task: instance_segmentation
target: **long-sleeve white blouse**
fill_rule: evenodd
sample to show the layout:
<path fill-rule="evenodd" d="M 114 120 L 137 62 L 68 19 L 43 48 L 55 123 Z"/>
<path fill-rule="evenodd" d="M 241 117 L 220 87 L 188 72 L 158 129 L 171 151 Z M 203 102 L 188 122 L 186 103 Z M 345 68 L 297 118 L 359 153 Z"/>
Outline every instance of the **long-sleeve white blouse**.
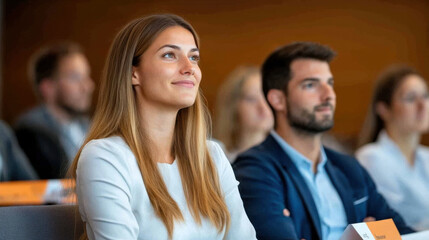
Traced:
<path fill-rule="evenodd" d="M 167 231 L 163 223 L 156 215 L 148 197 L 136 159 L 129 147 L 119 135 L 107 138 L 90 141 L 84 148 L 81 154 L 76 172 L 77 176 L 76 183 L 76 189 L 79 205 L 79 210 L 83 220 L 86 224 L 86 228 L 89 239 L 133 239 L 146 240 L 168 239 Z M 218 144 L 208 141 L 209 150 L 217 169 L 222 190 L 231 218 L 231 223 L 229 231 L 226 236 L 224 229 L 221 233 L 207 218 L 202 218 L 201 225 L 197 224 L 191 214 L 186 201 L 176 159 L 172 164 L 158 163 L 158 166 L 169 193 L 178 205 L 185 220 L 174 223 L 173 240 L 199 240 L 244 239 L 249 240 L 256 239 L 255 231 L 244 210 L 242 201 L 239 194 L 238 185 L 230 164 Z"/>

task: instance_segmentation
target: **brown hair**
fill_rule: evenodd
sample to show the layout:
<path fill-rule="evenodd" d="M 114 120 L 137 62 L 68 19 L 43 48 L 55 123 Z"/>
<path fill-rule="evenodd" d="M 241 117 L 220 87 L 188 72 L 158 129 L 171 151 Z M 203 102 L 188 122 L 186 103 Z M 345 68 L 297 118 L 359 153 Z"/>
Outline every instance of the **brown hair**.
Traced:
<path fill-rule="evenodd" d="M 68 56 L 74 54 L 82 53 L 82 49 L 78 44 L 70 42 L 57 43 L 57 44 L 45 47 L 36 52 L 31 58 L 29 63 L 28 70 L 30 80 L 31 80 L 36 93 L 39 97 L 40 94 L 38 88 L 39 84 L 43 79 L 52 78 L 57 72 L 59 63 L 63 58 Z"/>
<path fill-rule="evenodd" d="M 385 126 L 384 122 L 381 118 L 376 111 L 376 104 L 380 102 L 384 103 L 387 106 L 391 106 L 393 96 L 406 77 L 410 75 L 420 75 L 416 70 L 408 66 L 402 65 L 392 65 L 380 74 L 376 82 L 374 87 L 372 99 L 360 134 L 358 143 L 358 147 L 362 146 L 368 143 L 375 142 L 379 133 Z"/>
<path fill-rule="evenodd" d="M 242 90 L 245 83 L 250 77 L 256 74 L 260 75 L 260 71 L 257 67 L 249 66 L 240 66 L 233 71 L 226 79 L 219 89 L 217 97 L 216 106 L 215 137 L 223 143 L 228 151 L 231 151 L 238 148 L 240 134 L 241 132 L 238 111 L 238 105 L 239 101 L 242 96 Z"/>
<path fill-rule="evenodd" d="M 117 35 L 110 49 L 100 87 L 100 92 L 93 122 L 89 133 L 84 145 L 93 139 L 105 138 L 114 135 L 120 135 L 129 146 L 136 158 L 152 206 L 156 214 L 163 222 L 168 232 L 169 238 L 173 235 L 174 221 L 183 221 L 183 216 L 177 204 L 170 195 L 154 160 L 149 138 L 141 127 L 135 96 L 131 82 L 132 76 L 132 67 L 138 65 L 142 55 L 162 31 L 172 26 L 180 26 L 188 30 L 194 37 L 197 47 L 199 43 L 197 34 L 190 24 L 177 15 L 164 14 L 150 16 L 134 20 L 124 27 Z M 207 142 L 210 120 L 201 92 L 198 92 L 194 105 L 190 107 L 179 110 L 176 121 L 173 144 L 171 151 L 177 158 L 179 170 L 188 205 L 193 216 L 197 223 L 201 223 L 201 216 L 206 217 L 218 228 L 220 233 L 225 227 L 228 232 L 230 217 L 221 189 L 216 168 L 208 151 Z M 71 175 L 76 179 L 76 169 L 83 146 L 75 158 L 70 170 Z"/>

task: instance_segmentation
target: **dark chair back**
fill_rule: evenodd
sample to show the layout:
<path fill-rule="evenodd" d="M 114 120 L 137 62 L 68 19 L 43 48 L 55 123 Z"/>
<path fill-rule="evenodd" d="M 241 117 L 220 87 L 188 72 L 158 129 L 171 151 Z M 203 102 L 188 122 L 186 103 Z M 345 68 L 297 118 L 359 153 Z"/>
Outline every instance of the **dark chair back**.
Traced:
<path fill-rule="evenodd" d="M 77 205 L 42 205 L 40 206 L 18 206 L 0 207 L 0 240 L 30 240 L 74 240 L 79 239 L 83 232 L 84 224 L 81 219 Z"/>

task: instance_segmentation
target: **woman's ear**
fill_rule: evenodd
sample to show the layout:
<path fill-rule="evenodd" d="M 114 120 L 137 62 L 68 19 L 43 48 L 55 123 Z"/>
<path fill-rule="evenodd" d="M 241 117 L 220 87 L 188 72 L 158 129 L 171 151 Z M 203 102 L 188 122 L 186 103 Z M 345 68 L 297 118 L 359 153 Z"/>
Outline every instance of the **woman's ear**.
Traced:
<path fill-rule="evenodd" d="M 139 75 L 137 71 L 137 68 L 133 66 L 132 69 L 132 84 L 133 86 L 137 86 L 140 85 L 140 79 Z"/>
<path fill-rule="evenodd" d="M 286 98 L 284 92 L 280 90 L 276 89 L 272 89 L 268 91 L 267 98 L 268 102 L 275 111 L 285 111 L 286 109 Z"/>
<path fill-rule="evenodd" d="M 388 107 L 386 103 L 382 102 L 377 102 L 375 105 L 375 110 L 376 114 L 380 116 L 380 118 L 384 121 L 388 121 L 391 117 L 391 111 L 389 107 Z"/>

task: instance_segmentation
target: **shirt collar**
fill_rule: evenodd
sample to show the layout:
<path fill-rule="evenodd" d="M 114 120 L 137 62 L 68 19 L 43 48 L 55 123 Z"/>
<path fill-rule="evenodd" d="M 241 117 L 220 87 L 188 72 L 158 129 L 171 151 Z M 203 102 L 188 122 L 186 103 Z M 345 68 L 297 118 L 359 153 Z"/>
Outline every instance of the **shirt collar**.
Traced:
<path fill-rule="evenodd" d="M 286 141 L 273 130 L 271 130 L 270 133 L 273 137 L 278 143 L 283 150 L 291 159 L 294 164 L 299 168 L 304 168 L 308 170 L 312 171 L 312 168 L 313 162 L 304 156 L 287 143 Z M 327 161 L 327 157 L 325 152 L 322 146 L 320 148 L 320 161 L 317 167 L 317 172 L 321 172 L 324 171 L 324 165 L 325 167 Z"/>
<path fill-rule="evenodd" d="M 399 154 L 399 156 L 402 156 L 403 161 L 406 161 L 405 157 L 401 151 L 398 145 L 392 140 L 384 129 L 382 130 L 381 130 L 377 138 L 377 142 L 389 148 L 389 150 L 395 152 L 395 154 Z M 418 161 L 421 161 L 421 159 L 425 159 L 425 155 L 422 149 L 420 144 L 416 149 L 415 154 L 415 166 Z M 398 158 L 393 158 L 396 159 Z"/>
<path fill-rule="evenodd" d="M 393 140 L 388 136 L 387 132 L 383 129 L 383 131 L 382 129 L 378 135 L 377 139 L 377 143 L 378 142 L 393 149 L 401 151 L 399 149 L 399 148 Z"/>

